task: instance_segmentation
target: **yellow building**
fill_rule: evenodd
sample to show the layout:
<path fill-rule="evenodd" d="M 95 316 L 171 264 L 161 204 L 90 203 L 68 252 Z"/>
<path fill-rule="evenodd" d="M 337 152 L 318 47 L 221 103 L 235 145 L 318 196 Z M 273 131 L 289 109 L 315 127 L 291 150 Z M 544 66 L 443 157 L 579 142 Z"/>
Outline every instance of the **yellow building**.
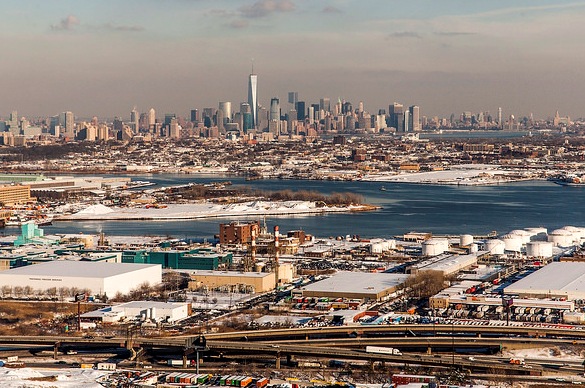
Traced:
<path fill-rule="evenodd" d="M 26 185 L 4 185 L 0 187 L 0 204 L 5 205 L 11 205 L 25 203 L 36 200 L 30 197 L 30 186 Z"/>
<path fill-rule="evenodd" d="M 208 289 L 218 289 L 225 288 L 229 289 L 248 290 L 255 293 L 259 293 L 269 291 L 275 289 L 275 273 L 271 272 L 249 272 L 227 271 L 217 271 L 200 270 L 191 272 L 191 280 L 189 283 L 189 290 L 198 290 L 204 287 Z"/>

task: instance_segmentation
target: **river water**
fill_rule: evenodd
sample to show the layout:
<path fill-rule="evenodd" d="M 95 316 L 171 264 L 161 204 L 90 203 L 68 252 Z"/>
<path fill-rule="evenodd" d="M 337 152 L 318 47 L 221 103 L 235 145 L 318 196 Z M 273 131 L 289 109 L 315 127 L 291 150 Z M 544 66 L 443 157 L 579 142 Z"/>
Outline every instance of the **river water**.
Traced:
<path fill-rule="evenodd" d="M 382 183 L 372 182 L 356 182 L 277 180 L 265 180 L 247 181 L 239 177 L 206 176 L 162 174 L 132 178 L 138 180 L 148 180 L 160 186 L 168 186 L 192 182 L 201 183 L 229 181 L 236 185 L 245 185 L 264 190 L 312 190 L 324 193 L 341 192 L 354 192 L 362 195 L 367 203 L 382 207 L 378 211 L 354 213 L 335 213 L 315 216 L 277 217 L 268 217 L 266 221 L 269 228 L 278 225 L 282 231 L 301 229 L 320 237 L 354 235 L 365 237 L 389 237 L 411 231 L 430 232 L 437 234 L 485 234 L 495 230 L 500 234 L 514 229 L 541 226 L 551 230 L 566 225 L 585 226 L 585 188 L 560 186 L 547 181 L 531 181 L 479 187 L 405 184 L 397 183 L 384 183 L 385 191 L 380 190 Z M 45 234 L 64 233 L 98 233 L 102 231 L 108 235 L 159 235 L 180 238 L 211 238 L 219 232 L 219 223 L 240 218 L 234 218 L 176 221 L 56 222 L 51 226 L 43 227 Z M 16 228 L 5 228 L 4 234 L 15 234 L 20 231 Z"/>

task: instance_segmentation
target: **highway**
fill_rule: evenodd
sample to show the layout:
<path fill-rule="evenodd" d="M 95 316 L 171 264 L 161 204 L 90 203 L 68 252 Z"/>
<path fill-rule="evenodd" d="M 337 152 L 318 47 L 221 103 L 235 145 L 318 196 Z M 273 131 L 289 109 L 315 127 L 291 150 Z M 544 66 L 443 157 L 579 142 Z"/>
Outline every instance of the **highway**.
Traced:
<path fill-rule="evenodd" d="M 547 360 L 527 360 L 528 366 L 510 365 L 507 358 L 491 356 L 475 356 L 471 358 L 457 355 L 456 351 L 462 349 L 496 353 L 503 349 L 533 348 L 564 345 L 585 345 L 585 331 L 571 328 L 479 326 L 467 325 L 432 325 L 349 326 L 266 330 L 211 334 L 206 335 L 206 355 L 224 356 L 232 358 L 256 356 L 278 360 L 282 357 L 291 357 L 319 359 L 359 360 L 371 362 L 384 362 L 442 367 L 454 366 L 479 372 L 526 374 L 538 374 L 549 371 L 558 371 L 573 374 L 582 373 L 582 364 L 575 362 L 551 362 Z M 132 338 L 129 344 L 126 338 L 55 336 L 32 336 L 28 337 L 0 336 L 0 346 L 49 346 L 57 350 L 67 348 L 121 348 L 130 347 L 161 351 L 180 356 L 194 352 L 189 346 L 195 336 L 182 336 L 158 338 Z M 367 353 L 363 350 L 368 346 L 381 346 L 398 348 L 403 352 L 402 356 Z"/>

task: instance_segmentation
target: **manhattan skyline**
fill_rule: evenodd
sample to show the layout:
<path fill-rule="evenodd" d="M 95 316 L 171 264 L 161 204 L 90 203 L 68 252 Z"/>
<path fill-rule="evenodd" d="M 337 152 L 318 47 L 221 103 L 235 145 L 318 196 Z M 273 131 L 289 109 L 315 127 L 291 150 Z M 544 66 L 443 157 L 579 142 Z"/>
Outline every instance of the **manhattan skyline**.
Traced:
<path fill-rule="evenodd" d="M 582 101 L 585 94 L 585 75 L 580 70 L 583 55 L 579 41 L 583 27 L 580 21 L 585 15 L 585 2 L 565 1 L 514 1 L 470 2 L 453 0 L 438 2 L 417 0 L 406 4 L 395 1 L 222 0 L 112 1 L 26 1 L 4 0 L 3 4 L 2 45 L 5 58 L 0 65 L 4 93 L 0 97 L 0 115 L 5 116 L 13 109 L 26 116 L 47 116 L 68 110 L 79 116 L 127 116 L 130 107 L 137 106 L 140 112 L 154 106 L 159 112 L 175 112 L 185 115 L 191 108 L 216 107 L 218 101 L 230 101 L 236 106 L 248 100 L 248 79 L 253 61 L 258 80 L 258 103 L 268 107 L 272 97 L 278 97 L 283 104 L 289 91 L 299 91 L 299 101 L 316 102 L 323 97 L 346 99 L 356 105 L 361 100 L 371 113 L 396 101 L 423 106 L 426 116 L 447 116 L 454 112 L 488 110 L 493 113 L 501 106 L 506 114 L 513 113 L 519 116 L 551 117 L 558 108 L 564 116 L 583 117 Z"/>

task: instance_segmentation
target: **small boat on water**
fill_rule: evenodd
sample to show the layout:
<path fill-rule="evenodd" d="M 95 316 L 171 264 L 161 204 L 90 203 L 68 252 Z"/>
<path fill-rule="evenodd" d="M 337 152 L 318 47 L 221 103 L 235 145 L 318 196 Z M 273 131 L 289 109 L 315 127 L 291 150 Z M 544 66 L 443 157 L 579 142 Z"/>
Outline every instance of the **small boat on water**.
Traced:
<path fill-rule="evenodd" d="M 388 190 L 384 187 L 386 186 L 382 186 L 378 189 L 381 191 L 386 191 Z"/>

